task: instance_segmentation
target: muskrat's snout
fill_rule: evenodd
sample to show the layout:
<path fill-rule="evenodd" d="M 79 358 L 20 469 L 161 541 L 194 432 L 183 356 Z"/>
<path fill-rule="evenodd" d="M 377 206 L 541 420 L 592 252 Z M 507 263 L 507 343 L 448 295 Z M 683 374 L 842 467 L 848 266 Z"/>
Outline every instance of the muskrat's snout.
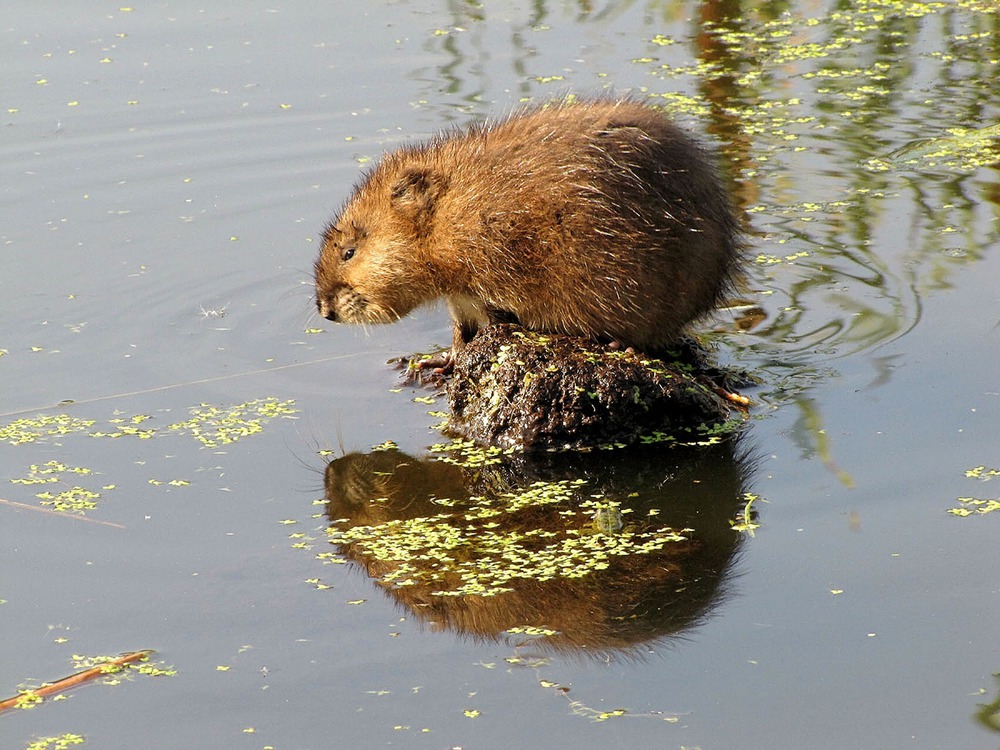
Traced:
<path fill-rule="evenodd" d="M 325 295 L 321 293 L 317 293 L 316 302 L 317 309 L 320 316 L 333 322 L 338 322 L 338 317 L 335 306 L 332 302 L 332 295 Z"/>
<path fill-rule="evenodd" d="M 322 317 L 333 322 L 342 323 L 379 323 L 390 322 L 398 317 L 384 312 L 376 305 L 371 304 L 366 296 L 351 286 L 340 284 L 328 291 L 321 291 L 317 288 L 317 310 Z"/>

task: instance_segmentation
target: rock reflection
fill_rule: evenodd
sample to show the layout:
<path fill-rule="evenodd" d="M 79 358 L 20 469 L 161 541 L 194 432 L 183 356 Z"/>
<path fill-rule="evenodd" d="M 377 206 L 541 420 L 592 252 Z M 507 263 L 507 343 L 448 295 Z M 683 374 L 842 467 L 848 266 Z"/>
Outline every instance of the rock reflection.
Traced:
<path fill-rule="evenodd" d="M 1000 732 L 1000 689 L 994 701 L 988 704 L 981 704 L 976 714 L 976 718 L 980 725 L 994 732 Z M 1000 685 L 1000 673 L 995 673 L 994 676 Z"/>
<path fill-rule="evenodd" d="M 475 467 L 410 456 L 394 450 L 350 454 L 331 462 L 324 471 L 330 540 L 344 558 L 362 569 L 402 606 L 424 623 L 473 637 L 518 642 L 529 639 L 545 650 L 639 656 L 656 641 L 683 633 L 702 622 L 726 596 L 735 556 L 743 538 L 730 523 L 744 506 L 744 489 L 752 462 L 734 439 L 706 447 L 550 455 L 541 460 L 515 456 Z"/>

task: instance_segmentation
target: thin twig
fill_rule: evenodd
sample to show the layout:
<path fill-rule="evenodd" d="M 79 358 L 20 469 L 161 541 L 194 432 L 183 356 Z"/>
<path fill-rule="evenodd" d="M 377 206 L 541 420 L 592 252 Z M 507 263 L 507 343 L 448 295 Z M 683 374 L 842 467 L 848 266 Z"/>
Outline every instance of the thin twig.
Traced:
<path fill-rule="evenodd" d="M 0 418 L 4 418 L 27 413 L 34 413 L 47 411 L 57 408 L 66 408 L 113 399 L 124 398 L 154 393 L 191 386 L 217 382 L 252 375 L 270 373 L 360 356 L 371 355 L 373 351 L 360 351 L 346 354 L 335 355 L 307 361 L 256 369 L 242 372 L 170 384 L 138 390 L 77 400 L 70 399 L 33 408 L 23 408 L 1 413 Z"/>
<path fill-rule="evenodd" d="M 30 689 L 16 696 L 0 701 L 0 713 L 14 708 L 18 708 L 25 704 L 36 702 L 42 698 L 53 695 L 94 680 L 110 672 L 115 667 L 120 667 L 138 661 L 146 659 L 155 652 L 151 649 L 142 651 L 130 652 L 104 663 L 51 683 L 47 683 L 37 688 Z"/>
<path fill-rule="evenodd" d="M 60 511 L 30 505 L 0 498 L 0 504 L 6 505 L 20 509 L 30 510 L 58 516 L 74 520 L 100 524 L 120 529 L 125 529 L 125 526 L 117 523 L 96 519 L 89 518 L 85 516 L 71 514 Z"/>

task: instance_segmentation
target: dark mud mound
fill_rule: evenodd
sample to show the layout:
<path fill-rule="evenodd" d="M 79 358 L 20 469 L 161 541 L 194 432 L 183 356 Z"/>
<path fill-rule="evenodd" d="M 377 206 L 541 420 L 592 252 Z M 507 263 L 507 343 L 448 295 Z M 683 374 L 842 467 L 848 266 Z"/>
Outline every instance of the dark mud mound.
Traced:
<path fill-rule="evenodd" d="M 679 346 L 675 358 L 652 359 L 630 351 L 615 350 L 578 337 L 530 332 L 513 325 L 493 325 L 483 328 L 457 358 L 448 389 L 451 413 L 448 430 L 481 444 L 521 450 L 579 449 L 666 439 L 692 441 L 731 419 L 734 404 L 722 395 L 728 391 L 727 374 L 708 365 L 702 351 L 690 341 Z"/>

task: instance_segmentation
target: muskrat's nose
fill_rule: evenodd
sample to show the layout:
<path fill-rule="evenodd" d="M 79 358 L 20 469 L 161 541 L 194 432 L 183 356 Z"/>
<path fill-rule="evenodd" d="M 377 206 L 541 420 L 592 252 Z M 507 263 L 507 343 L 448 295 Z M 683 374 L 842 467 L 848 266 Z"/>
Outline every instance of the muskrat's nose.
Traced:
<path fill-rule="evenodd" d="M 329 300 L 323 297 L 317 297 L 317 308 L 320 316 L 330 321 L 337 322 L 338 318 L 335 309 L 330 305 Z"/>

